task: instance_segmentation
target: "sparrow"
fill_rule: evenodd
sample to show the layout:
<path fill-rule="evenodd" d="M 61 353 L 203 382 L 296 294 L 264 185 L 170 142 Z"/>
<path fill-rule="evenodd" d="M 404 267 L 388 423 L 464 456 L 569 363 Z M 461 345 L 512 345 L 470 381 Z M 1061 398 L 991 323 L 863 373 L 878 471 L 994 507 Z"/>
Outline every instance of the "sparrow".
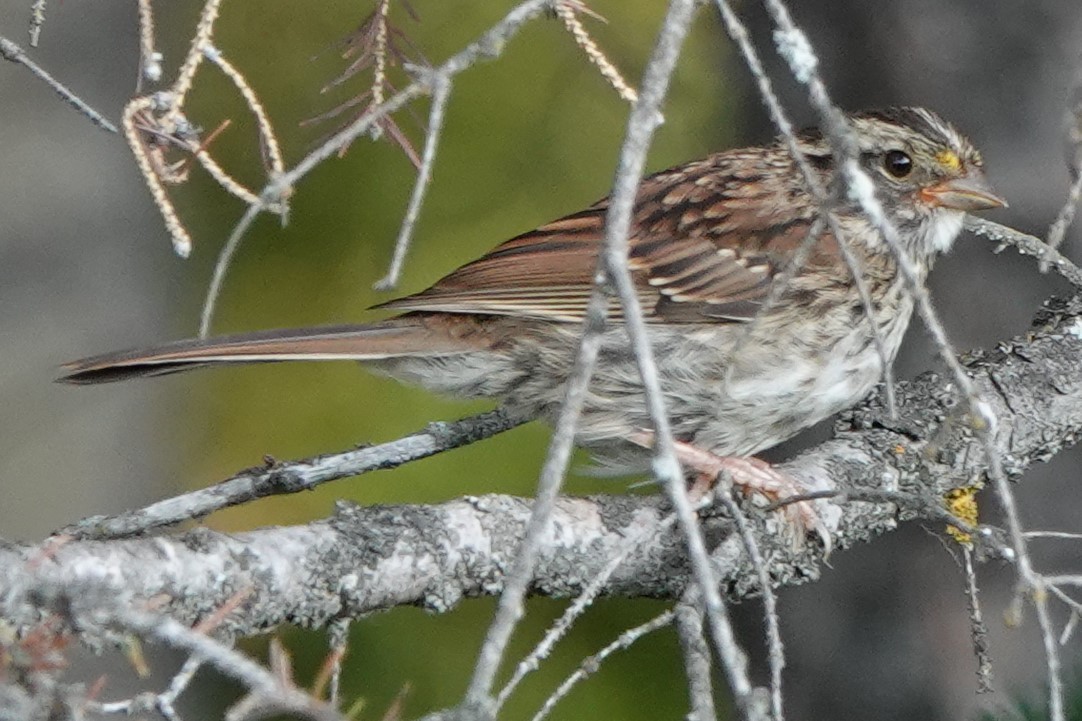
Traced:
<path fill-rule="evenodd" d="M 891 247 L 842 186 L 830 142 L 814 127 L 798 134 L 798 147 L 824 187 L 834 189 L 833 224 L 816 223 L 822 212 L 782 138 L 762 146 L 724 151 L 647 176 L 638 187 L 630 232 L 628 261 L 658 367 L 667 411 L 685 462 L 707 453 L 753 491 L 776 495 L 783 486 L 753 456 L 868 396 L 898 351 L 915 307 Z M 90 357 L 67 364 L 64 382 L 82 384 L 115 381 L 214 365 L 295 360 L 356 360 L 374 371 L 454 397 L 499 399 L 513 413 L 552 421 L 556 417 L 579 342 L 610 201 L 606 199 L 511 239 L 420 292 L 376 306 L 401 312 L 391 319 L 363 324 L 265 331 L 172 343 Z M 959 235 L 965 214 L 1007 205 L 989 186 L 979 152 L 960 131 L 931 111 L 917 107 L 896 107 L 847 115 L 864 169 L 921 282 Z M 597 366 L 577 427 L 576 441 L 612 471 L 635 472 L 648 468 L 650 420 L 638 371 L 618 305 L 611 302 Z M 839 245 L 843 242 L 857 260 L 872 302 L 867 312 Z M 792 261 L 814 226 L 821 227 L 799 267 Z"/>

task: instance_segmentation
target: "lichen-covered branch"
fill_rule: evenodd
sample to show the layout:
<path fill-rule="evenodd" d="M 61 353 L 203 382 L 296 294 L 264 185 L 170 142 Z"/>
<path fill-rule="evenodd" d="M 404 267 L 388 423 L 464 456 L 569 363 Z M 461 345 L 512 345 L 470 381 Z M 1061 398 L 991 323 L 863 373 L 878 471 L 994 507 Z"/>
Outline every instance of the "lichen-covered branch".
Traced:
<path fill-rule="evenodd" d="M 228 603 L 241 588 L 247 591 L 243 601 L 218 626 L 230 635 L 252 635 L 285 623 L 313 627 L 399 605 L 417 605 L 442 612 L 466 597 L 499 593 L 530 514 L 530 500 L 491 494 L 436 505 L 361 507 L 344 503 L 331 518 L 300 526 L 271 528 L 231 535 L 200 529 L 179 535 L 108 541 L 52 541 L 48 547 L 10 544 L 0 547 L 0 587 L 10 589 L 62 582 L 70 589 L 93 588 L 133 602 L 167 599 L 159 611 L 190 624 Z M 881 399 L 874 399 L 841 418 L 834 438 L 785 464 L 790 473 L 824 479 L 843 495 L 830 501 L 829 524 L 838 550 L 894 528 L 898 518 L 925 515 L 948 489 L 975 483 L 984 471 L 981 445 L 952 385 L 931 372 L 898 387 L 898 415 L 892 420 Z M 1082 423 L 1082 299 L 1048 301 L 1031 334 L 963 358 L 966 371 L 992 404 L 998 420 L 994 440 L 1010 474 L 1019 474 L 1033 461 L 1046 460 L 1076 439 Z M 612 496 L 559 499 L 551 530 L 541 548 L 530 589 L 533 594 L 563 597 L 579 594 L 616 554 L 627 554 L 603 589 L 609 595 L 679 598 L 689 580 L 684 540 L 669 518 L 668 502 L 660 496 Z M 759 583 L 740 540 L 721 511 L 706 511 L 702 523 L 723 588 L 733 597 L 753 593 Z M 774 514 L 754 514 L 771 579 L 778 584 L 800 583 L 817 577 L 820 559 L 816 548 L 792 549 L 770 533 Z M 874 500 L 884 490 L 911 501 L 900 505 Z M 3 607 L 5 617 L 19 618 L 18 608 Z M 627 538 L 639 539 L 628 554 Z"/>

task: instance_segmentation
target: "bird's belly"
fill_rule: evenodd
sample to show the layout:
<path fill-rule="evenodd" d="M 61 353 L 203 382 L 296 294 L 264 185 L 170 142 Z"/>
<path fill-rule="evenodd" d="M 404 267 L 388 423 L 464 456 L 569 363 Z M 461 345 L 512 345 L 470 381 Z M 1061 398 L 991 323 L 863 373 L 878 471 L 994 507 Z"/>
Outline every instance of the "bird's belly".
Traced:
<path fill-rule="evenodd" d="M 650 326 L 649 330 L 667 410 L 675 437 L 721 455 L 749 455 L 779 443 L 863 398 L 880 379 L 882 364 L 865 322 L 854 323 L 849 315 L 823 320 L 810 334 L 796 334 L 786 325 L 772 327 L 768 319 L 745 337 L 749 326 L 735 324 Z M 579 341 L 579 330 L 570 325 L 565 329 L 548 325 L 541 340 L 524 335 L 501 352 L 393 359 L 375 365 L 385 373 L 452 395 L 497 397 L 514 410 L 556 422 Z M 605 331 L 594 377 L 585 396 L 576 434 L 578 443 L 593 451 L 603 462 L 619 470 L 644 470 L 650 454 L 626 441 L 630 433 L 652 427 L 637 363 L 623 327 Z M 880 320 L 885 348 L 892 360 L 908 321 L 909 307 L 895 308 L 900 311 Z"/>
<path fill-rule="evenodd" d="M 749 455 L 783 442 L 800 431 L 852 405 L 866 396 L 875 386 L 882 374 L 882 362 L 874 344 L 862 333 L 855 331 L 837 340 L 829 350 L 788 347 L 765 353 L 750 370 L 747 363 L 740 363 L 715 390 L 713 413 L 703 415 L 704 419 L 693 440 L 696 444 L 725 455 Z"/>
<path fill-rule="evenodd" d="M 848 407 L 865 397 L 881 378 L 883 362 L 863 322 L 818 338 L 794 338 L 786 334 L 757 334 L 738 344 L 735 356 L 728 354 L 744 326 L 733 326 L 721 335 L 718 328 L 655 330 L 653 342 L 667 409 L 675 436 L 720 455 L 750 455 L 787 440 L 796 433 Z M 579 442 L 595 451 L 607 465 L 630 468 L 634 457 L 623 440 L 630 431 L 651 428 L 636 364 L 625 345 L 623 362 L 613 362 L 621 352 L 606 342 L 601 359 L 603 366 L 588 393 L 579 426 Z M 883 324 L 883 343 L 892 361 L 908 322 L 908 312 L 899 313 Z"/>

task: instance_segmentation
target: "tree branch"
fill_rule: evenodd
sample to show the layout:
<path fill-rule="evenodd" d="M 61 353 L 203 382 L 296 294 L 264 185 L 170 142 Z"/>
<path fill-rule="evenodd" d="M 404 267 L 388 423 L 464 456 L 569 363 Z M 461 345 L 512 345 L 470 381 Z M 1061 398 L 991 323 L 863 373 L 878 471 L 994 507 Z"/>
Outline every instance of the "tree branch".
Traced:
<path fill-rule="evenodd" d="M 460 499 L 441 504 L 361 507 L 343 502 L 331 518 L 299 526 L 270 528 L 231 535 L 200 529 L 181 535 L 113 541 L 52 541 L 48 547 L 8 544 L 0 548 L 0 588 L 27 588 L 61 581 L 69 588 L 91 587 L 132 601 L 166 597 L 165 614 L 192 624 L 245 588 L 249 593 L 238 609 L 221 621 L 220 632 L 238 636 L 258 633 L 284 623 L 313 627 L 399 605 L 420 605 L 435 611 L 447 610 L 466 597 L 499 594 L 532 510 L 529 499 L 493 495 Z M 985 457 L 956 389 L 931 372 L 897 387 L 898 415 L 892 420 L 880 395 L 843 416 L 834 438 L 786 463 L 786 470 L 864 501 L 829 501 L 828 524 L 837 550 L 894 529 L 899 518 L 935 517 L 920 510 L 939 506 L 945 490 L 973 484 L 984 472 Z M 1048 300 L 1029 335 L 963 357 L 964 367 L 1000 418 L 994 441 L 1009 473 L 1016 476 L 1034 461 L 1047 460 L 1082 433 L 1082 298 Z M 558 500 L 551 529 L 541 547 L 530 589 L 533 594 L 566 598 L 581 593 L 617 554 L 627 554 L 602 589 L 606 595 L 679 598 L 689 580 L 685 545 L 670 517 L 669 502 L 660 496 L 606 496 Z M 733 598 L 754 593 L 760 583 L 741 539 L 719 507 L 699 513 L 722 588 Z M 788 547 L 773 530 L 773 514 L 751 513 L 750 518 L 759 533 L 771 580 L 779 586 L 816 579 L 820 560 L 817 549 Z M 914 501 L 903 506 L 874 499 L 884 490 Z M 10 606 L 0 609 L 9 618 L 22 615 Z M 637 539 L 637 546 L 627 553 L 628 538 Z"/>

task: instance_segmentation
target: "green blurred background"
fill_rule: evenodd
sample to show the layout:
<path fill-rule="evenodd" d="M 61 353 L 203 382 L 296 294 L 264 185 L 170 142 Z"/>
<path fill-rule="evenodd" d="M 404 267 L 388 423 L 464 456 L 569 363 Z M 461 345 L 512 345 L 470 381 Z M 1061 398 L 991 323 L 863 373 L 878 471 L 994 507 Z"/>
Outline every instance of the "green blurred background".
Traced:
<path fill-rule="evenodd" d="M 487 406 L 451 402 L 367 374 L 348 363 L 280 365 L 190 374 L 108 387 L 75 389 L 52 384 L 59 363 L 82 355 L 193 335 L 217 251 L 244 209 L 200 172 L 171 193 L 196 242 L 191 260 L 177 260 L 122 140 L 95 130 L 22 69 L 0 63 L 0 412 L 0 538 L 36 539 L 79 517 L 137 507 L 185 489 L 206 486 L 269 455 L 286 460 L 394 438 L 434 420 L 457 418 Z M 961 125 L 981 147 L 996 187 L 1013 206 L 995 218 L 1041 234 L 1061 201 L 1068 179 L 1062 156 L 1062 119 L 1082 44 L 1082 9 L 1076 0 L 830 1 L 792 6 L 820 55 L 823 74 L 840 104 L 852 109 L 899 103 L 926 104 Z M 836 554 L 822 581 L 782 592 L 788 719 L 955 720 L 1007 704 L 1017 690 L 1039 698 L 1043 653 L 1031 625 L 1013 632 L 997 621 L 1014 588 L 1010 569 L 984 567 L 983 590 L 1000 695 L 975 697 L 967 614 L 955 564 L 935 536 L 913 525 L 865 547 Z M 556 19 L 538 19 L 510 43 L 502 57 L 468 70 L 455 84 L 435 172 L 400 289 L 412 293 L 504 239 L 594 201 L 608 191 L 627 111 Z M 368 306 L 393 296 L 371 290 L 385 271 L 415 173 L 408 160 L 391 144 L 361 139 L 343 159 L 328 160 L 298 186 L 289 227 L 261 218 L 249 232 L 229 274 L 215 324 L 215 332 L 363 320 Z M 372 2 L 224 2 L 214 42 L 253 83 L 280 135 L 289 165 L 316 146 L 337 122 L 298 127 L 367 87 L 365 74 L 321 94 L 346 65 L 336 45 L 371 11 Z M 407 683 L 406 718 L 458 701 L 493 609 L 491 600 L 471 600 L 441 617 L 403 608 L 354 623 L 344 680 L 346 697 L 366 698 L 365 719 L 377 719 Z M 428 502 L 486 492 L 531 494 L 549 433 L 538 424 L 406 467 L 215 515 L 207 525 L 228 531 L 324 517 L 339 497 L 366 503 Z M 773 133 L 745 71 L 707 7 L 685 47 L 648 165 L 655 170 L 721 148 L 765 140 Z M 992 255 L 984 242 L 965 238 L 932 276 L 933 296 L 958 347 L 986 346 L 1024 330 L 1040 299 L 1065 287 L 1015 255 Z M 50 2 L 41 47 L 30 54 L 114 119 L 133 92 L 137 58 L 134 3 Z M 612 659 L 558 707 L 554 718 L 679 718 L 686 712 L 685 681 L 673 633 L 666 629 Z M 662 611 L 662 603 L 613 599 L 600 601 L 513 699 L 505 718 L 527 718 L 561 678 L 624 630 Z M 211 146 L 222 164 L 248 184 L 260 185 L 261 156 L 251 122 L 230 83 L 208 66 L 200 72 L 188 108 L 191 119 L 209 131 L 227 118 L 233 123 Z M 422 21 L 414 23 L 395 2 L 392 18 L 433 63 L 442 61 L 500 18 L 512 2 L 412 2 Z M 632 83 L 638 83 L 664 4 L 593 0 L 608 24 L 585 19 L 588 29 Z M 1019 493 L 1030 527 L 1078 530 L 1078 451 L 1028 473 Z M 199 13 L 198 2 L 155 3 L 167 79 L 181 59 Z M 790 81 L 770 51 L 770 25 L 757 3 L 738 4 L 798 125 L 812 121 L 803 89 Z M 314 674 L 325 652 L 322 632 L 285 631 L 301 680 Z M 566 603 L 533 599 L 511 655 L 522 656 Z M 898 365 L 902 379 L 938 364 L 920 329 L 913 329 Z M 753 602 L 736 609 L 737 624 L 761 674 L 761 618 Z M 0 0 L 0 33 L 22 42 L 28 12 L 26 0 Z M 574 475 L 567 485 L 570 493 L 623 492 L 626 484 Z M 1077 554 L 1065 546 L 1041 549 L 1043 566 L 1077 571 Z M 115 684 L 131 674 L 123 662 L 95 659 L 86 663 L 92 678 L 110 663 Z M 419 126 L 405 113 L 398 121 L 420 148 Z M 1069 665 L 1078 655 L 1078 640 L 1063 651 Z M 1076 256 L 1077 227 L 1065 250 Z"/>

